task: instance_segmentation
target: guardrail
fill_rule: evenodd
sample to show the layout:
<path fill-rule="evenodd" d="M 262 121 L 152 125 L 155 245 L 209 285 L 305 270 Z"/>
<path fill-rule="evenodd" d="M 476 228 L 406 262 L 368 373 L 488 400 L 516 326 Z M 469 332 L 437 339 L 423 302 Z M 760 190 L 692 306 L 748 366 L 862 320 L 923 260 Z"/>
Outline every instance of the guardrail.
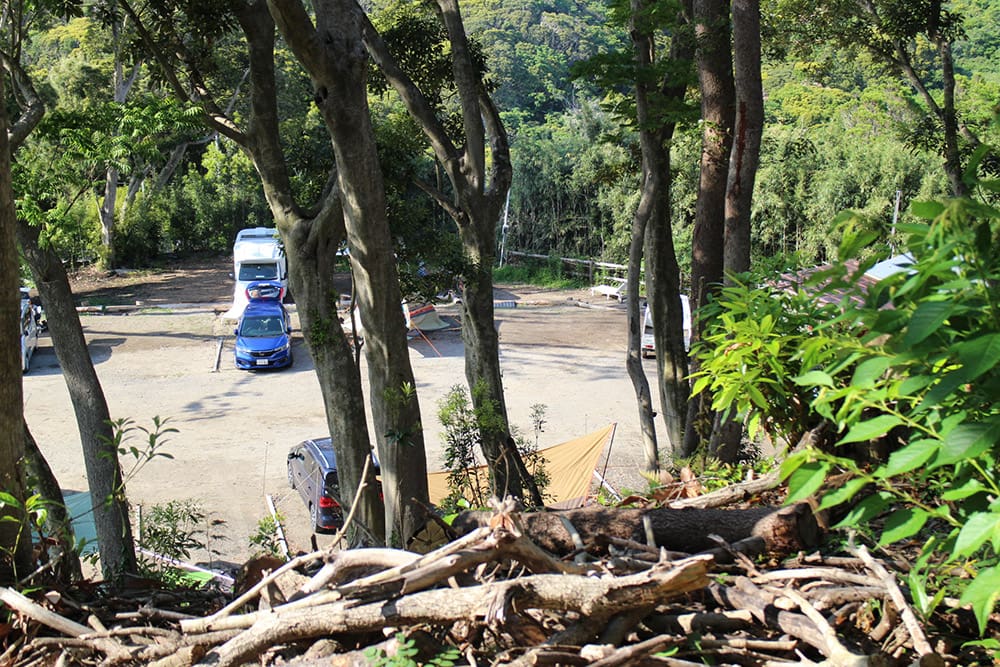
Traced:
<path fill-rule="evenodd" d="M 515 251 L 506 251 L 507 259 L 515 257 L 525 258 L 545 261 L 556 260 L 572 268 L 575 274 L 585 274 L 592 284 L 595 278 L 595 274 L 600 270 L 613 274 L 620 274 L 620 278 L 626 276 L 628 267 L 624 265 L 593 260 L 559 257 Z"/>

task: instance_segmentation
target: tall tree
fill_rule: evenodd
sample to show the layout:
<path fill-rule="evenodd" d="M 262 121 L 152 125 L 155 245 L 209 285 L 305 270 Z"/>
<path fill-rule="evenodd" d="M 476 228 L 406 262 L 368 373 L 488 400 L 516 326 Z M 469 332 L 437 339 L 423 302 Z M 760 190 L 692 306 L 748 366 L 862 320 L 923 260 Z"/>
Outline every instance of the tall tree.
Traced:
<path fill-rule="evenodd" d="M 123 105 L 142 68 L 141 60 L 132 61 L 126 69 L 126 35 L 122 35 L 125 27 L 115 1 L 111 0 L 107 9 L 108 22 L 111 33 L 111 47 L 113 55 L 112 70 L 112 100 L 117 105 Z M 102 242 L 105 254 L 103 260 L 109 266 L 115 265 L 114 245 L 114 233 L 116 222 L 120 170 L 116 164 L 108 164 L 105 169 L 105 184 L 99 208 L 99 213 L 102 229 Z"/>
<path fill-rule="evenodd" d="M 725 208 L 724 267 L 727 275 L 746 272 L 750 269 L 751 247 L 751 206 L 757 170 L 759 165 L 764 115 L 761 69 L 760 0 L 732 0 L 733 47 L 733 62 L 736 100 L 733 139 L 726 190 Z M 717 418 L 708 445 L 709 454 L 726 462 L 736 462 L 739 456 L 743 428 L 742 421 L 720 414 Z"/>
<path fill-rule="evenodd" d="M 18 219 L 16 233 L 42 299 L 49 313 L 51 335 L 66 378 L 78 423 L 93 507 L 103 574 L 108 580 L 116 580 L 123 575 L 135 573 L 137 568 L 120 467 L 112 441 L 113 435 L 108 408 L 88 352 L 63 265 L 53 251 L 39 243 L 40 229 L 29 224 L 28 219 Z M 16 91 L 13 99 L 23 108 L 11 136 L 11 149 L 16 151 L 41 119 L 44 107 L 29 78 L 16 59 L 5 54 L 0 57 Z M 20 35 L 13 38 L 19 44 Z"/>
<path fill-rule="evenodd" d="M 23 406 L 20 349 L 17 345 L 5 344 L 0 355 L 0 374 L 5 380 L 0 385 L 0 487 L 7 495 L 0 504 L 0 583 L 12 584 L 30 571 L 32 546 L 25 508 L 26 496 L 22 472 L 20 468 L 24 453 Z M 10 147 L 7 110 L 5 104 L 0 111 L 0 340 L 13 342 L 20 339 L 19 262 L 15 237 L 16 215 L 11 185 Z M 4 77 L 0 77 L 0 93 L 6 93 L 6 84 Z"/>
<path fill-rule="evenodd" d="M 436 200 L 456 223 L 462 242 L 468 273 L 462 283 L 462 330 L 465 347 L 465 371 L 475 408 L 481 414 L 491 414 L 493 418 L 480 424 L 482 449 L 490 470 L 494 493 L 500 497 L 511 495 L 521 498 L 525 489 L 532 489 L 530 477 L 511 440 L 499 356 L 499 341 L 494 319 L 492 271 L 495 261 L 496 229 L 511 180 L 509 142 L 498 112 L 486 90 L 467 38 L 457 0 L 437 0 L 436 7 L 449 39 L 453 78 L 461 109 L 462 145 L 456 145 L 427 97 L 397 62 L 371 22 L 366 24 L 365 43 L 374 60 L 423 130 L 452 187 L 452 197 L 426 182 L 420 186 Z M 543 501 L 534 489 L 529 500 L 538 505 Z"/>
<path fill-rule="evenodd" d="M 113 443 L 114 434 L 107 402 L 89 354 L 64 265 L 54 251 L 41 240 L 45 204 L 38 202 L 37 206 L 26 207 L 41 212 L 42 219 L 18 218 L 17 237 L 48 315 L 49 329 L 75 412 L 93 509 L 102 571 L 107 580 L 117 580 L 123 575 L 137 573 L 137 566 L 123 479 L 116 449 Z M 12 139 L 12 148 L 18 149 L 43 116 L 44 106 L 30 78 L 15 59 L 3 56 L 3 64 L 17 90 L 14 100 L 23 107 L 17 124 L 19 129 Z"/>
<path fill-rule="evenodd" d="M 291 282 L 325 402 L 328 426 L 336 450 L 345 505 L 350 503 L 371 449 L 359 368 L 336 313 L 339 296 L 332 284 L 336 252 L 345 235 L 348 241 L 357 294 L 364 324 L 372 408 L 385 494 L 384 511 L 372 483 L 362 492 L 357 516 L 375 542 L 402 543 L 421 525 L 419 502 L 427 500 L 426 461 L 417 400 L 403 322 L 400 292 L 388 231 L 385 199 L 364 88 L 369 64 L 360 38 L 364 14 L 354 1 L 330 0 L 314 3 L 312 15 L 301 1 L 277 0 L 269 4 L 259 0 L 231 4 L 249 63 L 249 108 L 247 122 L 243 128 L 216 103 L 216 94 L 202 69 L 211 53 L 186 54 L 183 61 L 173 59 L 181 42 L 172 27 L 179 19 L 191 30 L 223 28 L 211 40 L 229 39 L 227 20 L 205 24 L 197 6 L 158 15 L 150 4 L 145 22 L 128 1 L 123 3 L 178 99 L 201 102 L 205 123 L 239 146 L 254 162 L 288 255 Z M 280 134 L 275 58 L 276 29 L 280 32 L 313 84 L 314 99 L 334 148 L 335 164 L 330 166 L 326 186 L 308 206 L 300 202 L 294 189 Z M 193 84 L 189 87 L 181 83 L 181 71 Z"/>
<path fill-rule="evenodd" d="M 420 416 L 401 307 L 402 300 L 386 215 L 387 205 L 367 99 L 368 56 L 361 38 L 368 22 L 362 8 L 350 0 L 332 0 L 315 2 L 315 28 L 300 2 L 276 0 L 270 4 L 279 29 L 312 80 L 316 94 L 315 101 L 331 135 L 337 167 L 336 175 L 346 225 L 358 301 L 366 327 L 366 352 L 372 396 L 372 410 L 383 471 L 382 476 L 386 499 L 386 527 L 392 544 L 407 540 L 420 525 L 420 508 L 411 501 L 427 501 L 426 459 Z"/>
<path fill-rule="evenodd" d="M 659 393 L 668 449 L 673 453 L 680 453 L 688 398 L 687 361 L 683 332 L 683 312 L 680 299 L 680 275 L 673 239 L 670 200 L 671 167 L 670 148 L 677 122 L 689 112 L 683 99 L 692 80 L 693 42 L 680 4 L 634 0 L 631 4 L 630 32 L 637 67 L 635 75 L 636 117 L 642 160 L 640 200 L 633 219 L 629 257 L 629 285 L 639 285 L 642 254 L 647 258 L 646 290 L 654 324 Z M 636 391 L 643 433 L 646 470 L 653 471 L 659 467 L 657 443 L 639 345 L 644 325 L 637 298 L 629 302 L 629 342 L 627 352 L 627 369 Z M 664 37 L 670 39 L 667 49 L 657 42 Z"/>
<path fill-rule="evenodd" d="M 697 308 L 707 302 L 709 293 L 722 283 L 724 275 L 725 207 L 729 162 L 732 143 L 735 96 L 731 55 L 729 3 L 725 0 L 693 0 L 693 17 L 697 45 L 696 56 L 701 103 L 703 128 L 699 185 L 693 233 L 691 274 L 692 288 L 692 306 L 697 314 Z M 699 394 L 692 397 L 689 406 L 683 453 L 690 456 L 710 435 L 713 421 L 709 400 Z M 705 325 L 696 314 L 693 329 L 693 339 L 697 340 Z M 692 361 L 692 372 L 697 370 L 696 361 Z"/>

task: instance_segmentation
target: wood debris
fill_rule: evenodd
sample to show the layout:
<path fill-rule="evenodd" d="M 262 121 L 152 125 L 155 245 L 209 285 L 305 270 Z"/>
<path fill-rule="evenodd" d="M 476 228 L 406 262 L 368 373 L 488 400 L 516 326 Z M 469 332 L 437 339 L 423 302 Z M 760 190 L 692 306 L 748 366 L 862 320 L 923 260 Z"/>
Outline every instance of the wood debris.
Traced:
<path fill-rule="evenodd" d="M 0 589 L 0 600 L 11 610 L 1 665 L 153 665 L 164 667 L 199 665 L 362 665 L 405 652 L 420 665 L 446 653 L 458 665 L 839 665 L 968 664 L 950 653 L 958 647 L 923 631 L 890 567 L 861 547 L 848 557 L 827 558 L 802 551 L 802 544 L 753 536 L 754 527 L 763 518 L 784 512 L 801 521 L 802 509 L 736 514 L 709 527 L 744 524 L 749 532 L 716 539 L 705 554 L 681 554 L 658 543 L 671 514 L 654 518 L 656 544 L 644 544 L 641 514 L 604 508 L 587 513 L 520 514 L 508 503 L 491 513 L 466 516 L 467 533 L 427 554 L 388 549 L 325 550 L 302 555 L 268 573 L 231 601 L 214 592 L 167 593 L 150 590 L 131 598 L 78 589 L 28 597 L 9 589 Z M 752 560 L 728 541 L 762 540 L 766 560 Z M 597 517 L 630 529 L 600 527 Z"/>

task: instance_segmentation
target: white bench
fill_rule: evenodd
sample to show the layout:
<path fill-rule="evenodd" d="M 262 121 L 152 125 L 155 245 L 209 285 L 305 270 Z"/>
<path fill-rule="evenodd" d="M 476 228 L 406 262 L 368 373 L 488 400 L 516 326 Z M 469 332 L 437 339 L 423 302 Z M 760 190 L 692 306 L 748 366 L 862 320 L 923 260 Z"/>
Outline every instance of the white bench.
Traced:
<path fill-rule="evenodd" d="M 591 287 L 590 290 L 592 295 L 601 294 L 608 298 L 613 298 L 623 303 L 627 295 L 627 280 L 619 278 L 612 277 L 607 279 L 609 284 L 602 284 Z"/>

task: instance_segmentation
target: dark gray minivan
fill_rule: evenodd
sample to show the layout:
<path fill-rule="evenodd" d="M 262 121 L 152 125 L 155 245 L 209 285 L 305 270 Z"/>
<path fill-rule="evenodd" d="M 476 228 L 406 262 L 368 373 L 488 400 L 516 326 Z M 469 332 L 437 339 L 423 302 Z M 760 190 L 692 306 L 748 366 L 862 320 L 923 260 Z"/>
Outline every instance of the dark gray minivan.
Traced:
<path fill-rule="evenodd" d="M 336 458 L 330 437 L 323 437 L 304 441 L 292 447 L 287 456 L 287 469 L 289 485 L 294 489 L 298 490 L 309 511 L 313 528 L 317 532 L 330 532 L 343 526 L 344 516 L 340 501 L 340 492 Z M 372 460 L 376 477 L 380 472 L 378 462 L 373 451 Z"/>

